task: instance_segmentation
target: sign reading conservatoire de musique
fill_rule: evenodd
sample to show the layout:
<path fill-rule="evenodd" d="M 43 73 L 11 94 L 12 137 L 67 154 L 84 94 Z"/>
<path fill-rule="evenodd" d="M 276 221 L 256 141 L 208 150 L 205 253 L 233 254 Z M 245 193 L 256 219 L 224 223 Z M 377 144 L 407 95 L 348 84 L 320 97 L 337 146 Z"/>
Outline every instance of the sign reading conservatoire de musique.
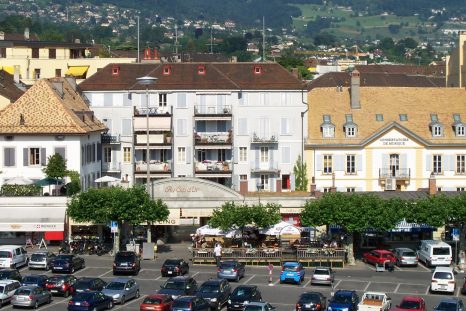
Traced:
<path fill-rule="evenodd" d="M 399 147 L 403 148 L 416 147 L 420 147 L 419 143 L 402 133 L 395 129 L 393 129 L 379 138 L 372 142 L 369 147 L 386 148 L 395 148 Z"/>
<path fill-rule="evenodd" d="M 405 137 L 400 137 L 398 138 L 381 138 L 379 141 L 383 144 L 381 145 L 390 146 L 405 146 L 408 141 L 409 143 L 409 139 Z"/>

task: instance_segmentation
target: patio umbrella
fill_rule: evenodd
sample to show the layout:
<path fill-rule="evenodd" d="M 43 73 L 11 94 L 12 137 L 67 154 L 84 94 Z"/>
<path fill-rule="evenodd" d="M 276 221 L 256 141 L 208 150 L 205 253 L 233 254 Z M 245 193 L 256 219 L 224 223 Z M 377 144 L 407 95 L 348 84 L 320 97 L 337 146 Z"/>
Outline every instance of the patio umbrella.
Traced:
<path fill-rule="evenodd" d="M 34 181 L 30 179 L 23 177 L 15 177 L 10 179 L 9 179 L 3 184 L 12 185 L 30 185 L 34 183 Z"/>
<path fill-rule="evenodd" d="M 35 184 L 39 186 L 42 186 L 59 185 L 63 184 L 63 180 L 55 178 L 46 177 L 36 182 Z"/>
<path fill-rule="evenodd" d="M 120 180 L 118 178 L 106 175 L 104 176 L 103 176 L 95 180 L 94 181 L 94 182 L 98 183 L 115 182 Z"/>

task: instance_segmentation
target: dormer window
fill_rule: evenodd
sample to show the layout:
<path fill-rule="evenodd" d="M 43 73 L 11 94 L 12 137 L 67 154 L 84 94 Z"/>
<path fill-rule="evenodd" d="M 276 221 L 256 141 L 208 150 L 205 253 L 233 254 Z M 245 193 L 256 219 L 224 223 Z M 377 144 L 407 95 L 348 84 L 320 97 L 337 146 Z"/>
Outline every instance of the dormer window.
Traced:
<path fill-rule="evenodd" d="M 262 66 L 254 66 L 254 74 L 262 74 Z"/>
<path fill-rule="evenodd" d="M 443 126 L 440 125 L 440 124 L 436 124 L 432 126 L 432 136 L 435 137 L 439 137 L 443 136 Z"/>
<path fill-rule="evenodd" d="M 200 65 L 199 67 L 198 65 L 197 71 L 198 75 L 205 75 L 206 71 L 206 69 L 204 65 Z"/>
<path fill-rule="evenodd" d="M 455 132 L 456 136 L 460 137 L 464 137 L 465 135 L 465 126 L 462 124 L 460 124 L 455 127 Z"/>
<path fill-rule="evenodd" d="M 331 123 L 331 116 L 329 115 L 323 115 L 323 122 L 321 125 L 322 134 L 324 138 L 333 138 L 335 134 L 335 125 Z"/>
<path fill-rule="evenodd" d="M 437 114 L 432 114 L 430 115 L 431 117 L 431 121 L 434 122 L 438 122 L 438 118 Z"/>
<path fill-rule="evenodd" d="M 171 66 L 166 65 L 166 66 L 163 67 L 163 75 L 170 75 L 171 73 Z"/>
<path fill-rule="evenodd" d="M 384 120 L 383 114 L 376 114 L 376 121 L 380 121 L 379 122 Z"/>
<path fill-rule="evenodd" d="M 343 126 L 346 136 L 347 137 L 356 137 L 357 131 L 357 125 L 353 122 L 353 118 L 351 114 L 346 114 L 348 115 L 345 115 L 346 122 L 345 123 Z"/>
<path fill-rule="evenodd" d="M 399 114 L 399 117 L 400 121 L 407 121 L 408 119 L 407 114 Z"/>
<path fill-rule="evenodd" d="M 115 76 L 119 75 L 120 71 L 120 67 L 118 66 L 113 66 L 112 69 L 112 75 Z"/>
<path fill-rule="evenodd" d="M 466 125 L 463 123 L 462 123 L 460 114 L 453 114 L 454 123 L 452 125 L 454 129 L 456 137 L 462 137 L 466 136 Z"/>

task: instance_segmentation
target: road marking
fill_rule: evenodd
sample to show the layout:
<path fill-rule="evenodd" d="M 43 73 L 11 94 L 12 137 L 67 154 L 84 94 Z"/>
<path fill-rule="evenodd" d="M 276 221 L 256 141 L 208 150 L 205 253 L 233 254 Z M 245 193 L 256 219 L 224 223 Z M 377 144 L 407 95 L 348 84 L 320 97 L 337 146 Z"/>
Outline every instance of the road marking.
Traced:
<path fill-rule="evenodd" d="M 370 280 L 363 290 L 363 292 L 366 292 L 369 287 L 370 286 L 372 282 Z"/>
<path fill-rule="evenodd" d="M 145 297 L 146 296 L 142 296 L 136 299 L 134 299 L 126 303 L 113 308 L 113 310 L 117 310 L 122 308 L 139 301 L 143 300 Z"/>
<path fill-rule="evenodd" d="M 398 270 L 402 271 L 404 270 L 396 265 L 394 265 L 394 268 Z"/>
<path fill-rule="evenodd" d="M 425 270 L 431 272 L 431 269 L 430 269 L 426 267 L 422 264 L 419 264 L 417 265 L 421 267 Z"/>
<path fill-rule="evenodd" d="M 60 304 L 64 303 L 68 304 L 68 300 L 67 299 L 63 299 L 63 300 L 58 301 L 54 303 L 44 305 L 40 307 L 41 310 L 44 309 Z"/>
<path fill-rule="evenodd" d="M 400 282 L 395 289 L 394 292 L 394 293 L 398 293 L 397 292 L 401 284 Z"/>
<path fill-rule="evenodd" d="M 194 277 L 200 273 L 201 272 L 196 272 L 196 273 L 191 276 Z"/>
<path fill-rule="evenodd" d="M 107 274 L 113 271 L 114 270 L 110 270 L 106 272 L 98 276 L 98 277 L 102 277 Z"/>
<path fill-rule="evenodd" d="M 279 283 L 280 279 L 278 278 L 273 284 L 273 285 L 277 285 Z"/>
<path fill-rule="evenodd" d="M 309 281 L 307 282 L 302 286 L 303 288 L 309 285 L 309 283 L 313 280 L 309 279 L 311 280 L 307 280 Z"/>
<path fill-rule="evenodd" d="M 74 273 L 75 274 L 81 273 L 82 272 L 88 269 L 88 267 L 86 267 L 84 268 L 79 270 Z"/>
<path fill-rule="evenodd" d="M 156 280 L 158 280 L 162 278 L 162 276 L 160 276 L 155 279 Z"/>
<path fill-rule="evenodd" d="M 139 272 L 139 273 L 144 271 L 146 269 L 141 269 Z"/>
<path fill-rule="evenodd" d="M 246 284 L 253 279 L 256 275 L 255 274 L 253 275 L 242 284 Z"/>
<path fill-rule="evenodd" d="M 428 295 L 429 294 L 430 286 L 428 286 L 425 292 L 425 295 Z"/>
<path fill-rule="evenodd" d="M 342 281 L 343 280 L 338 280 L 338 282 L 332 287 L 335 288 L 339 286 L 339 285 Z"/>
<path fill-rule="evenodd" d="M 460 292 L 461 288 L 459 285 L 457 289 L 456 297 L 459 297 Z"/>
<path fill-rule="evenodd" d="M 368 264 L 366 264 L 366 268 L 367 267 L 372 270 L 375 271 L 376 271 L 376 269 L 370 265 Z"/>

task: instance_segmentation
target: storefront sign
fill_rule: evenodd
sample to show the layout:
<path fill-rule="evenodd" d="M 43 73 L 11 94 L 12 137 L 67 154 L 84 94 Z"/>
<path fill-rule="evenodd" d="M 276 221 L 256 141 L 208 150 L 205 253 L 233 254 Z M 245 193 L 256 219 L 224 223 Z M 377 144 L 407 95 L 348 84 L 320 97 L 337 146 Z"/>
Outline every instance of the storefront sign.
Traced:
<path fill-rule="evenodd" d="M 179 225 L 179 218 L 170 218 L 164 221 L 160 221 L 153 223 L 156 225 L 166 226 L 173 225 Z"/>
<path fill-rule="evenodd" d="M 405 146 L 408 141 L 409 143 L 409 139 L 405 137 L 401 137 L 399 138 L 381 138 L 380 141 L 384 146 Z"/>
<path fill-rule="evenodd" d="M 29 223 L 16 223 L 12 224 L 0 223 L 0 231 L 4 231 L 25 232 L 34 232 L 57 231 L 64 231 L 64 224 L 52 223 L 35 223 L 37 224 Z"/>

